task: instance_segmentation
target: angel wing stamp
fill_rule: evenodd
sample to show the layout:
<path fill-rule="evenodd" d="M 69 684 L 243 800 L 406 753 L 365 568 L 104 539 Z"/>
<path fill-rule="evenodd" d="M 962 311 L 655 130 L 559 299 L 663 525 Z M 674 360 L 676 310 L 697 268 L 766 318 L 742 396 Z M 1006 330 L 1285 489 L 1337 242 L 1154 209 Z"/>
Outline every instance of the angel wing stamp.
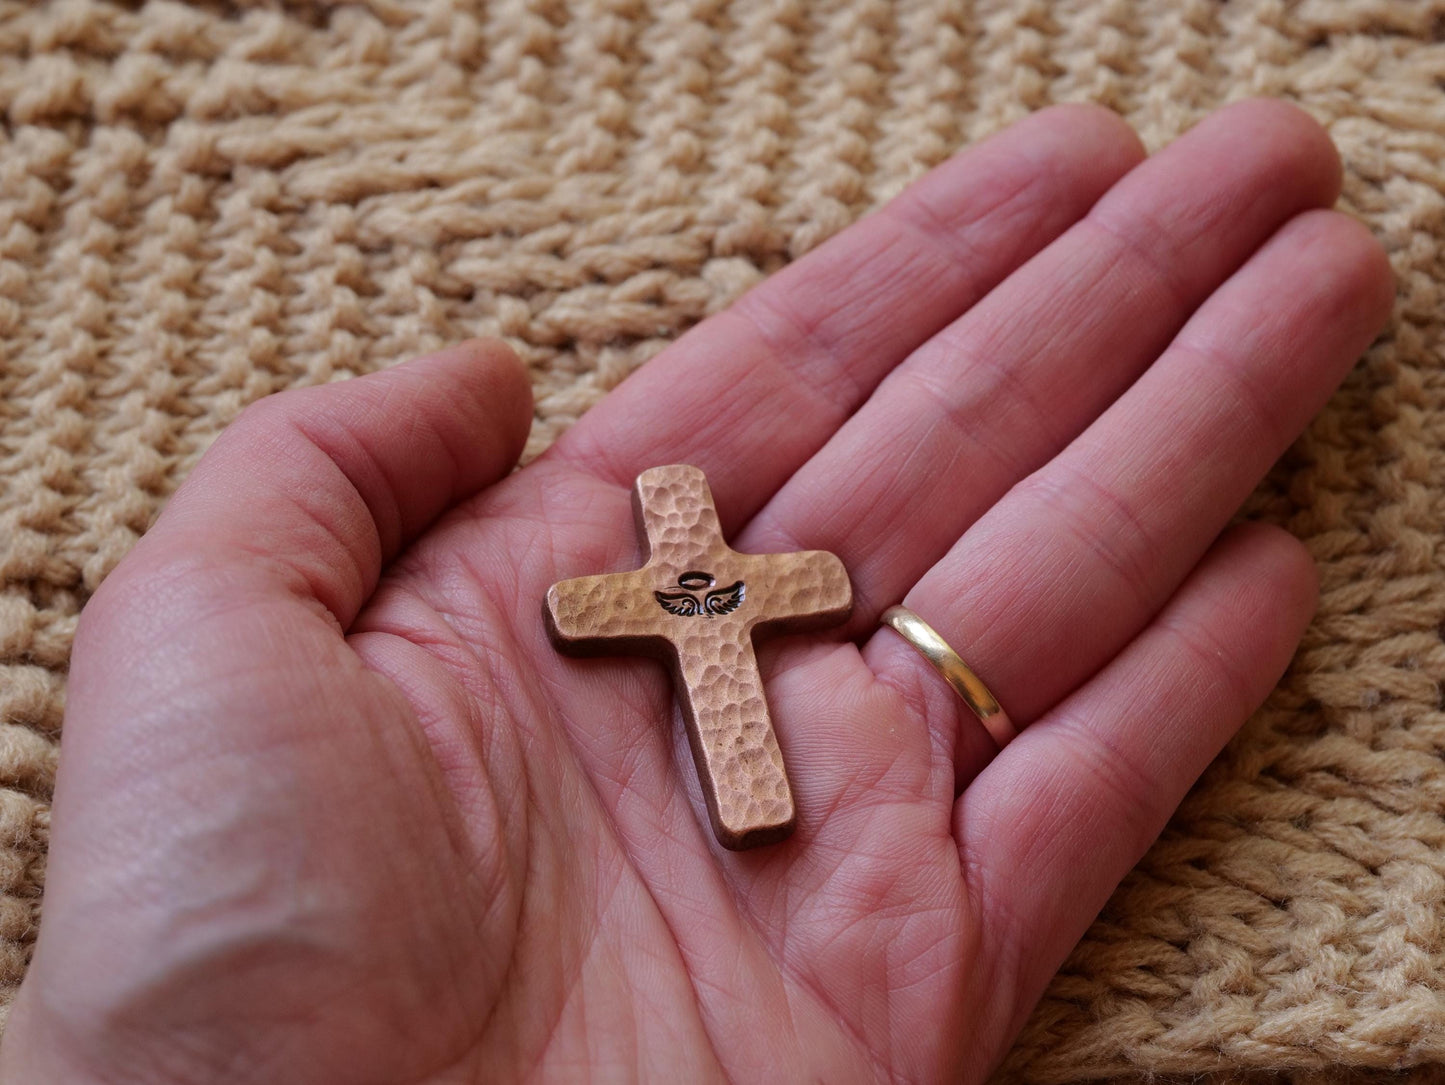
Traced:
<path fill-rule="evenodd" d="M 720 616 L 733 612 L 741 606 L 744 599 L 745 587 L 741 580 L 728 587 L 716 589 L 707 592 L 704 598 L 703 607 L 704 613 L 710 616 Z"/>
<path fill-rule="evenodd" d="M 702 604 L 693 594 L 683 591 L 674 591 L 670 592 L 654 591 L 654 596 L 662 607 L 670 613 L 680 616 L 691 616 L 703 613 Z"/>
<path fill-rule="evenodd" d="M 737 610 L 743 603 L 745 596 L 745 586 L 742 580 L 723 588 L 711 588 L 716 579 L 710 574 L 698 571 L 689 571 L 679 576 L 676 587 L 665 591 L 654 591 L 655 600 L 668 612 L 682 617 L 699 616 L 708 618 L 726 615 Z"/>

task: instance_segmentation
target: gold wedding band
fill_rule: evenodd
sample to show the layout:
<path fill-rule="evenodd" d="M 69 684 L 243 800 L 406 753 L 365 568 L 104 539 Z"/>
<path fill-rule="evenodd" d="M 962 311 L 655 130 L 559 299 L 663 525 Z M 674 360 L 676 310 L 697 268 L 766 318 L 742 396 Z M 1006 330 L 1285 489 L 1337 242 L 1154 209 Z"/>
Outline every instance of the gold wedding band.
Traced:
<path fill-rule="evenodd" d="M 934 667 L 976 715 L 1001 750 L 1016 736 L 1017 732 L 1007 714 L 986 686 L 950 645 L 926 622 L 915 613 L 904 606 L 892 606 L 883 612 L 880 621 L 895 631 Z"/>

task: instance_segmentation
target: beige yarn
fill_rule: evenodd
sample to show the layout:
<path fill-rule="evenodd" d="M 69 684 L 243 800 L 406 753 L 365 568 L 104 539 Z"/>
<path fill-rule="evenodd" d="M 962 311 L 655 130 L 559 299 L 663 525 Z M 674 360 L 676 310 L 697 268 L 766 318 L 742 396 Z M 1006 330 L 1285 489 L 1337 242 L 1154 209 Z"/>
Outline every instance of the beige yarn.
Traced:
<path fill-rule="evenodd" d="M 0 984 L 13 993 L 35 935 L 67 656 L 79 606 L 135 540 L 208 442 L 246 403 L 277 389 L 360 374 L 468 334 L 504 334 L 530 363 L 538 395 L 533 455 L 606 391 L 688 326 L 890 196 L 953 150 L 1050 101 L 1094 100 L 1122 112 L 1158 147 L 1216 105 L 1251 93 L 1291 96 L 1328 126 L 1348 163 L 1344 201 L 1387 244 L 1400 285 L 1393 327 L 1252 502 L 1251 513 L 1290 526 L 1320 559 L 1324 586 L 1320 613 L 1283 688 L 1205 778 L 1065 966 L 1014 1049 L 1002 1079 L 1035 1084 L 1165 1074 L 1286 1069 L 1314 1085 L 1350 1069 L 1416 1067 L 1410 1081 L 1436 1080 L 1445 1059 L 1445 651 L 1445 95 L 1445 0 L 367 0 L 360 2 L 0 1 L 0 852 Z"/>

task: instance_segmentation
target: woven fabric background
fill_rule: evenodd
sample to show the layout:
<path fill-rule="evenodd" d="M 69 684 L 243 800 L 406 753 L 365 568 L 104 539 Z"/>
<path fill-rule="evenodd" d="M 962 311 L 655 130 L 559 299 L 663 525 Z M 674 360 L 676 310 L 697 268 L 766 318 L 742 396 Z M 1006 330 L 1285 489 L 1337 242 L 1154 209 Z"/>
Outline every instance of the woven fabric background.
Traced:
<path fill-rule="evenodd" d="M 246 404 L 277 389 L 364 373 L 465 335 L 502 334 L 529 362 L 538 391 L 533 455 L 611 387 L 687 327 L 872 208 L 954 150 L 1054 100 L 1093 100 L 1122 112 L 1156 148 L 1220 103 L 1253 93 L 1292 97 L 1327 125 L 1347 161 L 1344 204 L 1385 242 L 1400 281 L 1393 325 L 1251 503 L 1251 513 L 1286 525 L 1307 541 L 1323 568 L 1323 603 L 1294 668 L 1274 698 L 1208 774 L 1059 974 L 1001 1075 L 1020 1084 L 1280 1068 L 1317 1083 L 1345 1072 L 1445 1065 L 1445 565 L 1445 0 L 378 0 L 300 3 L 0 0 L 0 950 L 0 989 L 19 983 L 41 913 L 46 824 L 76 614 L 217 432 Z"/>

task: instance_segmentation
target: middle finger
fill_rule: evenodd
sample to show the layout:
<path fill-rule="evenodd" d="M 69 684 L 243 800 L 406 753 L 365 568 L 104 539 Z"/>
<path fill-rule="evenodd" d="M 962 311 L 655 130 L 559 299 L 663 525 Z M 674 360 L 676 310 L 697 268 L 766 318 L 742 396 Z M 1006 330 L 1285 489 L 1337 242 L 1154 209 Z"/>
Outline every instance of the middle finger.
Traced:
<path fill-rule="evenodd" d="M 856 589 L 852 634 L 869 627 L 1009 488 L 1052 457 L 1117 397 L 1155 359 L 1197 306 L 1284 222 L 1300 211 L 1334 202 L 1340 178 L 1338 158 L 1323 130 L 1298 109 L 1280 102 L 1251 100 L 1216 114 L 1117 183 L 1081 221 L 895 370 L 851 420 L 770 501 L 740 536 L 737 548 L 751 553 L 821 548 L 841 556 Z"/>

